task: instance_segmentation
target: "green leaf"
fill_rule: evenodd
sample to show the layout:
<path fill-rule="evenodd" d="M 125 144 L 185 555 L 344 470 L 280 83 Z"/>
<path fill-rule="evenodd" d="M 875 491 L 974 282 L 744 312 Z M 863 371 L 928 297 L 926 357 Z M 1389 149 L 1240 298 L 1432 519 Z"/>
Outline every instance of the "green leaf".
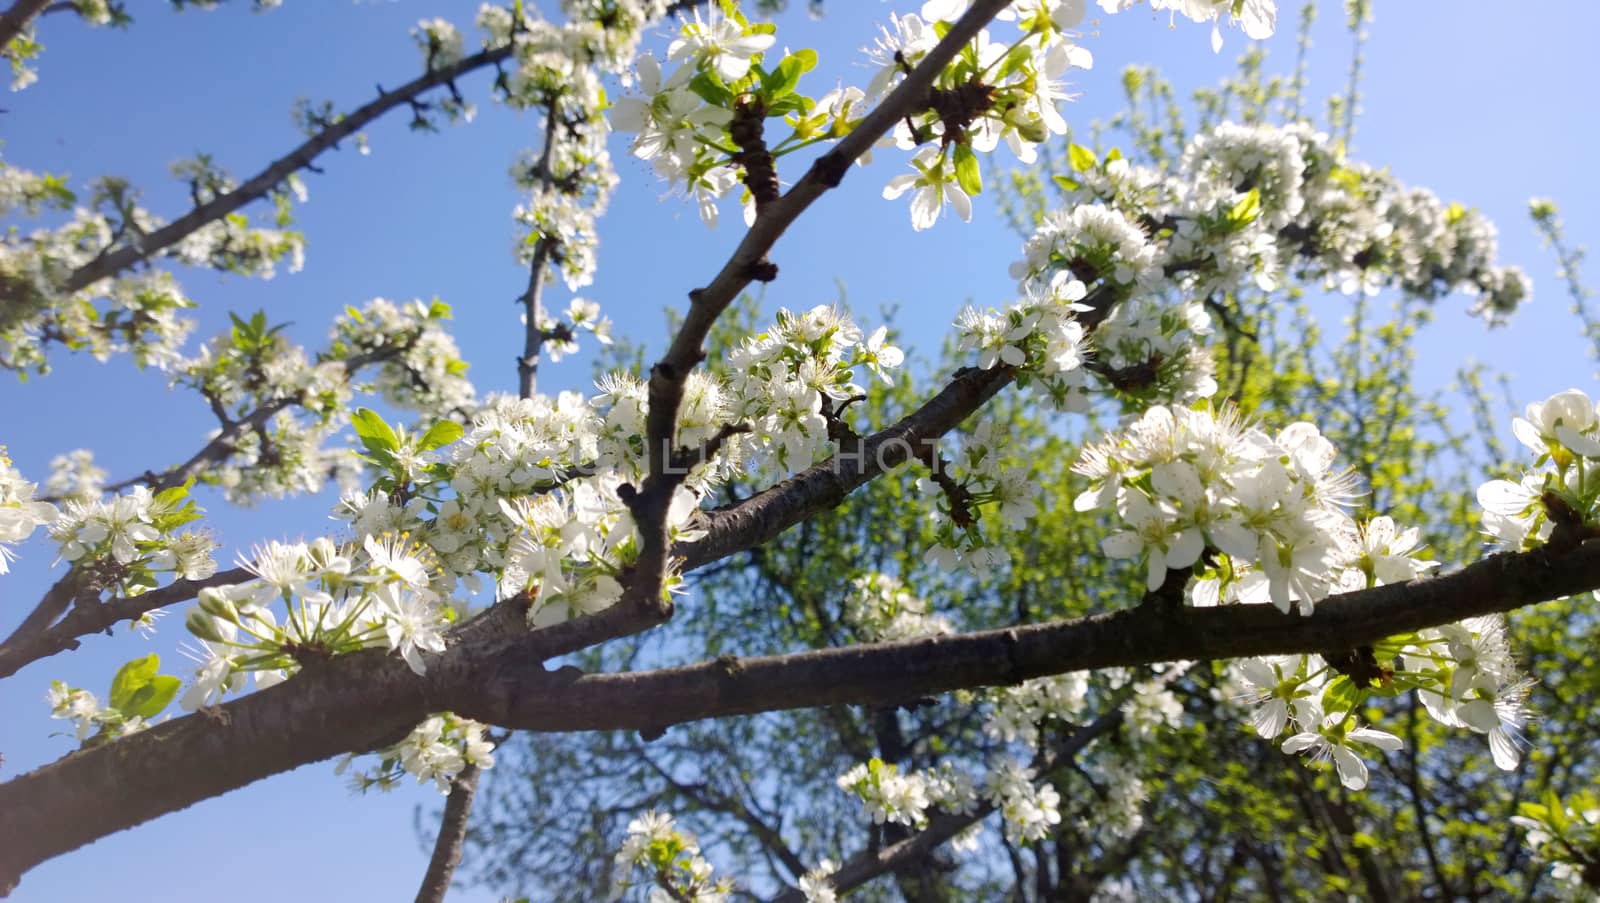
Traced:
<path fill-rule="evenodd" d="M 363 445 L 370 451 L 377 453 L 394 451 L 400 446 L 395 433 L 376 412 L 366 408 L 359 408 L 352 417 L 352 424 Z"/>
<path fill-rule="evenodd" d="M 1055 183 L 1064 190 L 1069 191 L 1076 191 L 1082 186 L 1079 182 L 1063 175 L 1055 175 L 1052 178 Z"/>
<path fill-rule="evenodd" d="M 1322 696 L 1322 709 L 1328 713 L 1353 711 L 1360 703 L 1365 694 L 1348 676 L 1342 675 L 1329 683 Z"/>
<path fill-rule="evenodd" d="M 1034 48 L 1023 42 L 1012 48 L 1006 55 L 998 73 L 994 78 L 994 83 L 1004 82 L 1006 78 L 1020 70 L 1031 61 L 1034 55 Z"/>
<path fill-rule="evenodd" d="M 815 52 L 810 50 L 801 50 L 790 54 L 781 61 L 775 70 L 765 76 L 762 80 L 763 94 L 769 102 L 778 100 L 792 93 L 796 87 L 802 74 L 816 66 L 817 57 Z"/>
<path fill-rule="evenodd" d="M 144 657 L 132 660 L 123 665 L 115 674 L 112 682 L 109 701 L 112 708 L 126 712 L 136 693 L 156 676 L 159 666 L 159 657 L 154 652 Z"/>
<path fill-rule="evenodd" d="M 1255 221 L 1259 216 L 1261 211 L 1260 194 L 1258 188 L 1253 188 L 1233 206 L 1228 215 L 1228 221 L 1237 228 L 1247 225 Z"/>
<path fill-rule="evenodd" d="M 956 144 L 954 151 L 955 172 L 958 184 L 970 196 L 975 196 L 981 193 L 982 189 L 981 170 L 976 156 L 969 146 L 962 144 Z"/>
<path fill-rule="evenodd" d="M 1069 160 L 1073 169 L 1080 172 L 1087 172 L 1097 167 L 1099 161 L 1091 150 L 1081 145 L 1074 143 L 1069 146 Z"/>
<path fill-rule="evenodd" d="M 706 71 L 698 74 L 689 82 L 688 87 L 697 95 L 711 105 L 726 109 L 731 108 L 733 103 L 733 94 L 714 72 Z"/>
<path fill-rule="evenodd" d="M 762 95 L 769 101 L 774 101 L 792 93 L 798 84 L 800 73 L 798 65 L 790 65 L 790 61 L 787 57 L 777 68 L 761 77 Z"/>
<path fill-rule="evenodd" d="M 181 507 L 187 498 L 189 491 L 194 484 L 195 478 L 191 477 L 182 484 L 165 489 L 155 495 L 154 499 L 158 507 L 169 507 L 176 508 Z"/>
<path fill-rule="evenodd" d="M 790 93 L 768 105 L 767 114 L 769 118 L 783 117 L 791 113 L 799 113 L 803 115 L 814 102 L 800 94 Z M 820 125 L 822 120 L 819 119 L 816 125 Z"/>
<path fill-rule="evenodd" d="M 146 719 L 153 718 L 167 707 L 180 689 L 182 681 L 173 675 L 155 675 L 149 682 L 138 689 L 128 703 L 120 709 L 125 715 L 142 717 Z"/>
<path fill-rule="evenodd" d="M 434 424 L 422 435 L 417 444 L 419 451 L 429 451 L 446 446 L 460 439 L 464 432 L 463 426 L 453 421 L 443 420 Z"/>

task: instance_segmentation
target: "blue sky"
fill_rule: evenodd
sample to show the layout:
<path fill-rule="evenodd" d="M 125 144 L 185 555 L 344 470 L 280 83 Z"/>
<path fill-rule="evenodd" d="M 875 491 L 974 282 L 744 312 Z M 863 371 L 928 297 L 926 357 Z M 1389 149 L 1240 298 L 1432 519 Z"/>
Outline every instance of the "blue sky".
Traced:
<path fill-rule="evenodd" d="M 1600 193 L 1592 163 L 1597 134 L 1586 92 L 1600 81 L 1600 6 L 1579 0 L 1516 4 L 1462 0 L 1454 3 L 1380 3 L 1367 52 L 1364 104 L 1354 154 L 1484 212 L 1500 225 L 1502 260 L 1522 263 L 1535 279 L 1535 299 L 1507 329 L 1490 332 L 1450 298 L 1424 335 L 1418 380 L 1439 388 L 1467 358 L 1487 361 L 1511 373 L 1521 402 L 1576 385 L 1593 392 L 1594 368 L 1524 209 L 1530 195 L 1560 200 L 1573 241 L 1600 244 Z M 153 2 L 134 3 L 139 20 L 130 32 L 89 30 L 61 15 L 44 20 L 40 83 L 0 102 L 0 138 L 9 163 L 72 175 L 75 187 L 100 174 L 120 174 L 144 190 L 147 207 L 171 217 L 186 209 L 184 191 L 165 174 L 168 163 L 202 150 L 244 177 L 299 141 L 288 114 L 295 97 L 328 98 L 346 110 L 415 75 L 421 61 L 406 32 L 419 18 L 439 16 L 470 24 L 477 0 L 293 0 L 271 15 L 250 15 L 241 2 L 214 13 L 172 15 Z M 219 331 L 229 311 L 264 309 L 314 348 L 341 307 L 373 298 L 442 298 L 456 307 L 455 331 L 480 391 L 513 391 L 520 333 L 513 304 L 527 277 L 513 259 L 511 209 L 520 200 L 507 172 L 519 151 L 537 143 L 537 121 L 493 107 L 481 72 L 461 85 L 481 107 L 478 121 L 433 135 L 410 134 L 399 116 L 371 128 L 371 156 L 347 149 L 321 159 L 327 174 L 306 176 L 311 200 L 297 211 L 310 245 L 304 271 L 265 283 L 191 272 L 182 281 L 202 307 L 200 337 Z M 385 796 L 353 797 L 323 762 L 102 841 L 34 870 L 13 897 L 21 901 L 114 898 L 137 901 L 222 896 L 238 901 L 402 898 L 413 893 L 426 861 L 411 825 L 414 807 L 438 805 L 431 790 L 411 788 Z M 866 323 L 878 307 L 895 305 L 910 348 L 931 356 L 963 303 L 1006 303 L 1014 286 L 1005 271 L 1020 243 L 980 197 L 974 224 L 945 220 L 929 233 L 912 235 L 905 201 L 883 201 L 878 192 L 904 162 L 886 153 L 871 168 L 854 171 L 780 242 L 773 256 L 782 273 L 764 297 L 769 309 L 835 301 L 841 284 Z M 24 473 L 43 479 L 54 453 L 89 447 L 115 478 L 182 460 L 198 446 L 211 423 L 199 399 L 166 391 L 161 374 L 57 355 L 55 373 L 25 385 L 0 380 L 0 439 Z M 603 224 L 600 276 L 583 294 L 600 301 L 623 335 L 661 348 L 663 312 L 712 275 L 743 229 L 732 209 L 714 232 L 651 179 L 647 166 L 618 155 L 623 183 Z M 1097 68 L 1076 78 L 1083 99 L 1064 112 L 1077 125 L 1116 111 L 1119 71 L 1129 63 L 1158 63 L 1182 90 L 1209 84 L 1228 70 L 1246 41 L 1233 31 L 1220 57 L 1210 53 L 1206 29 L 1139 10 L 1104 19 L 1085 40 Z M 47 659 L 0 683 L 0 779 L 68 753 L 42 697 L 53 677 L 103 694 L 116 665 L 150 649 L 174 666 L 181 627 L 174 617 L 156 640 L 89 638 L 80 653 Z M 858 50 L 898 3 L 830 1 L 823 21 L 795 12 L 781 19 L 780 44 L 816 47 L 824 57 L 812 93 L 865 76 Z M 324 495 L 239 513 L 202 493 L 228 558 L 259 539 L 318 535 L 332 500 Z M 34 542 L 0 585 L 0 631 L 9 631 L 54 579 L 48 547 Z M 1313 52 L 1312 95 L 1323 96 L 1343 86 L 1349 44 L 1336 3 L 1326 3 Z M 587 355 L 541 370 L 543 389 L 587 387 Z M 1293 57 L 1292 8 L 1270 45 L 1281 68 Z M 477 889 L 453 899 L 494 899 Z"/>

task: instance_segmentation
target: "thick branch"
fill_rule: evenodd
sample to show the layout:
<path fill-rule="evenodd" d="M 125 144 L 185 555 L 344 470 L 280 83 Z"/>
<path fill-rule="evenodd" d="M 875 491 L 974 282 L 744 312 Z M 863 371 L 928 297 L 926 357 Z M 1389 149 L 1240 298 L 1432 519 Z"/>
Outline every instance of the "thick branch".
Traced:
<path fill-rule="evenodd" d="M 456 629 L 450 650 L 429 662 L 426 678 L 414 675 L 399 661 L 375 650 L 330 660 L 278 686 L 65 758 L 0 786 L 0 886 L 10 886 L 27 868 L 102 836 L 297 766 L 391 742 L 431 711 L 450 710 L 502 726 L 544 731 L 660 728 L 691 720 L 824 705 L 900 703 L 959 688 L 1011 684 L 1038 676 L 1088 669 L 1356 647 L 1396 634 L 1600 588 L 1600 542 L 1495 555 L 1447 576 L 1330 597 L 1309 617 L 1285 615 L 1268 605 L 1170 609 L 1150 605 L 1073 620 L 913 642 L 870 645 L 753 659 L 728 658 L 689 667 L 622 675 L 583 675 L 570 667 L 547 673 L 538 662 L 651 626 L 651 612 L 626 601 L 596 615 L 508 639 L 489 616 Z"/>
<path fill-rule="evenodd" d="M 78 604 L 63 618 L 52 625 L 29 632 L 26 623 L 0 646 L 0 678 L 8 677 L 35 660 L 78 648 L 81 637 L 109 629 L 117 623 L 136 619 L 153 610 L 193 598 L 204 588 L 241 583 L 254 578 L 251 573 L 242 568 L 234 568 L 200 580 L 180 580 L 139 595 Z M 35 614 L 46 609 L 42 604 Z M 45 597 L 51 598 L 54 590 Z"/>
<path fill-rule="evenodd" d="M 26 28 L 50 4 L 50 0 L 18 0 L 0 16 L 0 49 L 4 48 Z"/>
<path fill-rule="evenodd" d="M 1600 588 L 1600 541 L 1592 541 L 1563 552 L 1549 549 L 1495 555 L 1446 576 L 1343 594 L 1321 601 L 1310 617 L 1285 615 L 1269 604 L 1198 608 L 1145 605 L 1076 619 L 915 641 L 865 645 L 746 659 L 728 657 L 691 666 L 634 673 L 583 675 L 555 692 L 527 693 L 514 658 L 502 661 L 497 685 L 466 687 L 450 708 L 502 726 L 540 731 L 635 729 L 653 732 L 687 721 L 838 704 L 896 704 L 962 688 L 1005 685 L 1052 674 L 1184 660 L 1208 660 L 1353 648 L 1410 631 Z"/>
<path fill-rule="evenodd" d="M 175 244 L 199 229 L 266 195 L 296 171 L 308 167 L 316 157 L 393 109 L 408 105 L 418 96 L 434 88 L 449 84 L 464 75 L 508 58 L 514 49 L 508 44 L 471 55 L 452 65 L 428 72 L 392 91 L 380 92 L 378 97 L 328 126 L 236 188 L 194 208 L 178 219 L 141 237 L 136 246 L 128 245 L 109 250 L 73 272 L 61 288 L 68 293 L 84 289 L 100 279 L 115 275 Z"/>
<path fill-rule="evenodd" d="M 480 771 L 477 766 L 468 764 L 454 779 L 442 817 L 439 832 L 429 865 L 416 898 L 416 903 L 442 903 L 449 889 L 454 871 L 461 861 L 463 845 L 474 799 L 480 779 Z"/>
<path fill-rule="evenodd" d="M 349 752 L 365 752 L 396 742 L 430 713 L 451 709 L 440 690 L 492 679 L 493 669 L 483 666 L 505 648 L 503 618 L 521 618 L 519 606 L 505 605 L 452 631 L 452 651 L 430 661 L 426 678 L 414 674 L 397 658 L 374 649 L 309 666 L 288 682 L 159 725 L 120 740 L 72 754 L 0 785 L 0 894 L 8 891 L 28 868 L 94 840 L 281 772 Z M 523 662 L 566 654 L 651 626 L 638 607 L 620 604 L 596 615 L 518 636 L 516 645 Z"/>

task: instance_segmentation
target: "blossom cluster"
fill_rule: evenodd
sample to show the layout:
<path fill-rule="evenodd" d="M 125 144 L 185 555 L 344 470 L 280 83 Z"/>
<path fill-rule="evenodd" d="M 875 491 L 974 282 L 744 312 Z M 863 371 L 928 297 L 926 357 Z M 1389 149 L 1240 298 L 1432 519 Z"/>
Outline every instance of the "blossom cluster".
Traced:
<path fill-rule="evenodd" d="M 448 713 L 431 715 L 410 732 L 403 740 L 376 753 L 380 760 L 376 769 L 352 772 L 351 783 L 359 792 L 374 788 L 387 791 L 394 788 L 405 774 L 414 777 L 418 783 L 432 782 L 441 795 L 449 793 L 456 777 L 469 765 L 485 770 L 493 767 L 495 744 L 485 737 L 486 728 L 483 724 Z M 335 773 L 342 773 L 355 757 L 351 756 L 341 762 Z"/>
<path fill-rule="evenodd" d="M 946 813 L 966 813 L 974 811 L 982 799 L 1002 813 L 1008 837 L 1017 842 L 1035 841 L 1047 836 L 1052 826 L 1061 823 L 1059 792 L 1048 782 L 1037 781 L 1034 771 L 1004 754 L 989 762 L 981 788 L 971 775 L 946 761 L 934 768 L 903 773 L 897 765 L 876 758 L 858 764 L 837 778 L 838 788 L 860 799 L 864 811 L 875 824 L 895 823 L 919 829 L 927 825 L 931 808 Z"/>
<path fill-rule="evenodd" d="M 1238 660 L 1230 665 L 1230 675 L 1241 688 L 1239 697 L 1253 704 L 1248 720 L 1259 737 L 1281 741 L 1286 753 L 1310 752 L 1315 759 L 1331 760 L 1343 785 L 1356 791 L 1366 786 L 1369 771 L 1362 757 L 1402 748 L 1399 737 L 1362 722 L 1370 700 L 1415 691 L 1429 716 L 1447 727 L 1467 728 L 1486 737 L 1493 760 L 1501 769 L 1513 770 L 1521 758 L 1521 729 L 1527 720 L 1526 701 L 1531 681 L 1523 677 L 1512 656 L 1502 616 L 1486 616 L 1391 638 L 1339 658 L 1311 654 Z"/>
<path fill-rule="evenodd" d="M 1533 469 L 1527 469 L 1515 480 L 1500 479 L 1486 482 L 1477 490 L 1485 531 L 1503 547 L 1514 550 L 1529 549 L 1551 540 L 1558 528 L 1564 529 L 1567 541 L 1585 538 L 1600 524 L 1600 419 L 1595 402 L 1579 389 L 1571 389 L 1525 407 L 1524 416 L 1513 419 L 1513 431 L 1518 440 L 1537 456 Z"/>
<path fill-rule="evenodd" d="M 59 559 L 68 561 L 84 588 L 132 597 L 158 585 L 156 574 L 169 573 L 180 579 L 197 580 L 211 576 L 218 569 L 212 555 L 216 542 L 207 532 L 182 529 L 200 519 L 203 513 L 188 496 L 187 485 L 154 492 L 144 486 L 135 486 L 114 497 L 67 500 L 49 527 L 51 538 L 60 545 Z"/>
<path fill-rule="evenodd" d="M 648 882 L 652 885 L 644 898 L 651 903 L 686 901 L 690 903 L 725 903 L 734 892 L 733 880 L 728 878 L 712 879 L 712 866 L 702 855 L 695 834 L 677 829 L 672 815 L 651 809 L 628 824 L 626 837 L 614 857 L 608 900 L 620 900 L 638 885 Z M 641 869 L 647 876 L 641 881 L 636 875 Z"/>
<path fill-rule="evenodd" d="M 41 526 L 47 526 L 54 522 L 59 513 L 55 505 L 35 498 L 38 485 L 24 479 L 6 454 L 4 446 L 0 446 L 0 575 L 8 573 L 10 561 L 14 560 L 15 554 L 10 547 L 26 540 Z"/>
<path fill-rule="evenodd" d="M 1335 469 L 1336 450 L 1312 423 L 1296 423 L 1272 435 L 1245 423 L 1233 409 L 1153 407 L 1103 442 L 1086 447 L 1074 469 L 1091 479 L 1091 486 L 1074 500 L 1077 511 L 1113 511 L 1120 528 L 1101 542 L 1107 556 L 1141 561 L 1151 593 L 1163 588 L 1175 570 L 1186 585 L 1193 572 L 1192 601 L 1197 605 L 1270 602 L 1282 610 L 1310 614 L 1315 602 L 1331 592 L 1410 580 L 1435 563 L 1416 558 L 1417 533 L 1399 529 L 1385 516 L 1360 525 L 1346 512 L 1358 489 L 1351 473 Z"/>
<path fill-rule="evenodd" d="M 1050 277 L 1061 266 L 1103 274 L 1110 263 L 1122 298 L 1135 277 L 1141 294 L 1173 285 L 1195 298 L 1250 282 L 1270 291 L 1291 275 L 1351 294 L 1371 294 L 1389 284 L 1412 296 L 1432 300 L 1459 290 L 1476 296 L 1472 311 L 1498 323 L 1529 296 L 1528 280 L 1519 268 L 1495 266 L 1496 234 L 1493 225 L 1478 212 L 1441 201 L 1429 191 L 1404 186 L 1388 172 L 1345 157 L 1342 145 L 1305 123 L 1240 125 L 1226 121 L 1193 137 L 1170 172 L 1133 164 L 1114 150 L 1101 160 L 1084 148 L 1072 146 L 1073 175 L 1059 178 L 1070 211 L 1084 204 L 1102 205 L 1122 215 L 1127 246 L 1101 260 L 1053 248 L 1036 238 L 1025 269 L 1030 275 Z"/>
<path fill-rule="evenodd" d="M 882 100 L 934 48 L 945 29 L 966 11 L 967 2 L 927 2 L 919 15 L 893 16 L 869 54 L 875 72 L 866 88 L 842 86 L 815 99 L 799 90 L 800 78 L 817 64 L 817 55 L 811 50 L 786 51 L 777 61 L 767 55 L 777 41 L 772 25 L 751 23 L 730 3 L 686 21 L 666 53 L 670 71 L 652 56 L 640 56 L 635 69 L 641 96 L 621 99 L 611 120 L 618 130 L 635 134 L 632 153 L 651 162 L 658 176 L 696 201 L 705 223 L 716 225 L 719 200 L 743 184 L 745 220 L 751 223 L 760 205 L 777 197 L 776 161 L 793 152 L 850 134 L 872 104 Z M 1068 96 L 1060 80 L 1070 67 L 1088 68 L 1091 54 L 1072 42 L 1066 30 L 1083 20 L 1082 2 L 1034 2 L 1001 14 L 1015 23 L 1021 33 L 1009 44 L 992 41 L 984 28 L 937 77 L 925 105 L 899 123 L 887 142 L 915 152 L 911 173 L 893 178 L 883 192 L 890 199 L 911 192 L 913 225 L 919 230 L 934 224 L 947 200 L 970 218 L 970 196 L 982 190 L 977 153 L 992 151 L 1003 141 L 1024 161 L 1033 160 L 1037 143 L 1067 130 L 1056 106 Z M 782 120 L 789 133 L 769 145 L 764 132 L 772 120 Z"/>
<path fill-rule="evenodd" d="M 599 303 L 580 297 L 574 297 L 569 302 L 562 319 L 547 315 L 536 325 L 545 339 L 541 349 L 543 356 L 553 363 L 565 356 L 576 352 L 580 348 L 575 338 L 585 332 L 590 333 L 600 345 L 610 345 L 612 341 L 611 332 L 613 324 L 609 317 L 601 316 Z"/>
<path fill-rule="evenodd" d="M 996 534 L 1022 528 L 1037 513 L 1041 488 L 1031 467 L 1005 464 L 1003 450 L 1008 438 L 989 421 L 981 421 L 969 433 L 939 447 L 940 455 L 929 460 L 930 473 L 917 479 L 918 491 L 930 501 L 930 520 L 934 528 L 934 543 L 924 552 L 924 559 L 946 571 L 962 566 L 975 574 L 984 574 L 1006 562 L 1008 553 Z M 957 450 L 953 456 L 943 456 L 953 447 Z"/>
<path fill-rule="evenodd" d="M 820 305 L 802 313 L 780 310 L 775 325 L 743 342 L 727 359 L 726 416 L 730 422 L 750 425 L 752 431 L 737 439 L 732 452 L 750 473 L 780 473 L 803 468 L 832 452 L 830 423 L 839 423 L 844 406 L 864 398 L 864 390 L 855 382 L 859 366 L 887 383 L 905 358 L 901 350 L 887 342 L 887 328 L 881 326 L 867 337 L 849 316 L 835 307 Z"/>
<path fill-rule="evenodd" d="M 955 629 L 946 617 L 930 614 L 928 604 L 918 597 L 900 580 L 889 575 L 874 572 L 852 580 L 851 589 L 844 602 L 843 617 L 867 642 L 889 642 L 917 639 L 953 633 Z"/>
<path fill-rule="evenodd" d="M 232 328 L 174 366 L 174 382 L 197 390 L 211 405 L 221 421 L 211 454 L 194 473 L 200 480 L 222 486 L 231 502 L 246 504 L 262 498 L 319 490 L 332 477 L 345 486 L 355 482 L 358 462 L 348 449 L 330 446 L 330 442 L 345 425 L 341 418 L 356 392 L 376 394 L 395 407 L 423 412 L 462 412 L 474 406 L 475 394 L 456 344 L 443 327 L 451 308 L 440 301 L 397 304 L 378 298 L 360 308 L 348 307 L 332 327 L 328 348 L 314 356 L 288 338 L 283 326 L 269 326 L 264 313 L 234 320 Z"/>
<path fill-rule="evenodd" d="M 836 450 L 831 442 L 845 425 L 842 415 L 848 405 L 863 398 L 857 367 L 887 381 L 904 360 L 902 351 L 888 342 L 886 326 L 867 336 L 847 314 L 832 306 L 820 305 L 802 313 L 780 310 L 773 326 L 745 340 L 726 357 L 723 378 L 697 371 L 689 375 L 678 412 L 677 441 L 683 448 L 702 448 L 727 427 L 740 426 L 745 431 L 726 437 L 716 458 L 696 458 L 687 482 L 702 487 L 740 472 L 751 476 L 778 475 L 807 467 Z M 642 473 L 649 454 L 644 446 L 648 400 L 645 382 L 629 374 L 614 374 L 601 382 L 598 403 L 604 410 L 599 460 L 627 475 Z"/>
<path fill-rule="evenodd" d="M 848 135 L 864 117 L 867 108 L 885 98 L 927 56 L 970 5 L 970 0 L 929 0 L 917 14 L 893 15 L 868 53 L 874 72 L 866 87 L 842 86 L 815 99 L 797 89 L 800 78 L 817 63 L 811 50 L 787 52 L 775 63 L 766 56 L 777 40 L 772 25 L 750 23 L 731 2 L 684 22 L 666 57 L 680 66 L 668 72 L 652 55 L 639 58 L 635 71 L 642 96 L 618 101 L 613 127 L 634 134 L 633 154 L 652 163 L 658 176 L 696 201 L 705 223 L 716 225 L 718 201 L 743 182 L 745 222 L 752 222 L 760 203 L 777 197 L 776 160 L 791 152 Z M 1012 23 L 1019 33 L 998 41 L 983 27 L 937 75 L 924 103 L 901 119 L 883 142 L 914 151 L 910 172 L 890 179 L 882 194 L 891 200 L 909 194 L 913 228 L 932 227 L 948 202 L 963 219 L 971 219 L 971 197 L 983 189 L 978 155 L 1005 145 L 1024 164 L 1035 160 L 1037 145 L 1068 131 L 1058 106 L 1071 97 L 1063 80 L 1071 68 L 1090 69 L 1093 55 L 1072 40 L 1087 11 L 1085 0 L 1030 0 L 999 12 L 997 19 Z M 1157 1 L 1156 7 L 1177 9 L 1196 21 L 1213 21 L 1213 47 L 1220 48 L 1220 22 L 1226 12 L 1254 38 L 1269 36 L 1275 25 L 1275 2 L 1267 0 L 1238 4 Z M 781 118 L 791 131 L 769 147 L 763 135 L 767 120 Z M 1101 0 L 1102 10 L 1115 13 L 1131 4 L 1125 0 Z"/>
<path fill-rule="evenodd" d="M 597 218 L 604 213 L 617 179 L 606 144 L 608 129 L 603 112 L 609 106 L 600 73 L 623 73 L 631 64 L 646 26 L 666 14 L 665 0 L 624 0 L 620 2 L 569 1 L 562 4 L 568 21 L 559 24 L 546 21 L 521 3 L 512 9 L 484 4 L 477 23 L 486 34 L 485 47 L 511 46 L 516 66 L 496 83 L 506 104 L 515 109 L 540 109 L 545 117 L 545 143 L 538 156 L 519 163 L 512 173 L 529 192 L 529 199 L 514 211 L 515 220 L 527 229 L 518 251 L 524 263 L 553 267 L 574 291 L 593 280 L 598 244 Z"/>
<path fill-rule="evenodd" d="M 0 284 L 15 301 L 0 319 L 0 367 L 17 371 L 48 372 L 47 348 L 52 345 L 89 352 L 101 361 L 117 353 L 130 353 L 136 364 L 170 371 L 182 358 L 181 347 L 195 325 L 181 313 L 194 306 L 169 273 L 155 271 L 109 276 L 72 292 L 66 289 L 75 274 L 97 259 L 166 224 L 141 206 L 128 184 L 111 178 L 93 183 L 86 206 L 56 178 L 20 171 L 0 161 L 0 199 L 27 209 L 54 207 L 71 210 L 65 223 L 28 232 L 13 230 L 0 237 Z M 299 234 L 278 227 L 254 226 L 241 214 L 231 214 L 195 229 L 159 254 L 181 263 L 270 279 L 281 262 L 299 270 L 304 244 Z M 198 166 L 179 169 L 196 197 L 207 198 L 228 189 L 233 183 L 212 169 Z"/>

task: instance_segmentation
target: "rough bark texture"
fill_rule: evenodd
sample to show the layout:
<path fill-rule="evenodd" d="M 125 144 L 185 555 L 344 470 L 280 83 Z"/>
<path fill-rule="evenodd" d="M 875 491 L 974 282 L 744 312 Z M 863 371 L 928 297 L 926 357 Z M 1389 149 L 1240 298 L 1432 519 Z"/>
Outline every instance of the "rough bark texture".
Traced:
<path fill-rule="evenodd" d="M 1523 554 L 1498 554 L 1447 576 L 1349 593 L 1322 601 L 1311 616 L 1287 615 L 1268 605 L 1191 608 L 1151 604 L 1070 620 L 905 642 L 873 644 L 757 658 L 723 658 L 686 667 L 620 674 L 574 675 L 557 693 L 526 693 L 513 660 L 502 663 L 497 680 L 453 709 L 503 726 L 540 731 L 635 729 L 654 732 L 684 721 L 817 706 L 908 703 L 926 695 L 964 688 L 1013 684 L 1032 678 L 1075 671 L 1179 661 L 1350 649 L 1406 632 L 1577 593 L 1600 586 L 1600 543 L 1599 539 L 1560 553 L 1546 548 Z"/>

